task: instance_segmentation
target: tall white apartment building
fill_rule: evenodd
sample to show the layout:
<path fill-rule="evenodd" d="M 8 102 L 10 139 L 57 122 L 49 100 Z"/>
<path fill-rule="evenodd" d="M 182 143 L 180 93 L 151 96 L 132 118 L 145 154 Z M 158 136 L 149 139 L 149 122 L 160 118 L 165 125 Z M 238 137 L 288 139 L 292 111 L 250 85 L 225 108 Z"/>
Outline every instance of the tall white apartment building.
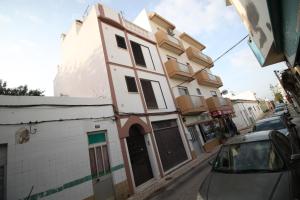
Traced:
<path fill-rule="evenodd" d="M 175 25 L 155 12 L 148 12 L 144 9 L 133 22 L 154 34 L 158 46 L 162 61 L 167 72 L 168 79 L 184 122 L 185 128 L 189 131 L 190 135 L 189 141 L 193 149 L 193 155 L 198 156 L 205 151 L 211 151 L 219 142 L 216 132 L 221 129 L 228 133 L 228 123 L 230 123 L 233 112 L 233 108 L 229 99 L 221 97 L 219 89 L 223 84 L 220 77 L 212 74 L 211 69 L 213 66 L 213 60 L 202 52 L 206 47 L 187 33 L 176 30 Z"/>
<path fill-rule="evenodd" d="M 171 89 L 165 67 L 166 54 L 160 57 L 162 50 L 158 50 L 158 46 L 154 34 L 126 20 L 118 13 L 102 5 L 98 4 L 91 8 L 88 15 L 82 20 L 76 20 L 69 31 L 62 35 L 62 60 L 56 77 L 54 81 L 55 96 L 94 97 L 98 97 L 108 104 L 113 104 L 115 120 L 117 126 L 120 148 L 113 148 L 108 138 L 107 144 L 109 160 L 114 155 L 118 154 L 121 161 L 118 166 L 122 166 L 111 176 L 117 198 L 123 198 L 144 188 L 180 167 L 192 159 L 192 148 L 187 141 L 183 123 L 175 105 L 175 96 L 179 95 L 178 91 Z M 105 174 L 98 172 L 103 168 L 97 161 L 102 156 L 91 150 L 90 159 L 91 174 L 93 178 L 94 195 L 95 199 L 101 199 L 101 192 L 105 186 L 101 183 Z M 202 93 L 210 93 L 210 89 L 201 89 Z M 219 91 L 214 87 L 214 92 L 219 96 Z M 187 116 L 188 123 L 195 123 L 190 120 Z M 178 82 L 172 80 L 172 86 Z M 191 91 L 192 95 L 197 91 Z"/>

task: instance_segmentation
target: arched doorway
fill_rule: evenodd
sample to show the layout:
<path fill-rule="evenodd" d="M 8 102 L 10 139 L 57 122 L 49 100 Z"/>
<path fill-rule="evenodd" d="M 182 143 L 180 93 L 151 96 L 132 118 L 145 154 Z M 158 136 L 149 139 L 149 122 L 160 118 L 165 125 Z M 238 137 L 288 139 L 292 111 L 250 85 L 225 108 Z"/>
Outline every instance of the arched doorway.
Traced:
<path fill-rule="evenodd" d="M 126 138 L 129 155 L 135 184 L 135 186 L 138 186 L 146 182 L 152 178 L 153 178 L 153 174 L 151 164 L 149 158 L 148 152 L 144 137 L 144 130 L 141 125 L 135 124 L 130 127 L 129 132 L 129 137 Z"/>

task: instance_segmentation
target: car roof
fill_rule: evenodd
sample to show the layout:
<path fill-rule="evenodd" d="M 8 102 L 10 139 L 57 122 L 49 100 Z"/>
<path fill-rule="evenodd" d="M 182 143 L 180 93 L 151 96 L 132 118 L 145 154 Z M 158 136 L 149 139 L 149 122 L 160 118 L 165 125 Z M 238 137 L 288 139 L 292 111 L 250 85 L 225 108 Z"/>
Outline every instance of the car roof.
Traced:
<path fill-rule="evenodd" d="M 275 120 L 280 119 L 282 118 L 279 116 L 274 116 L 260 120 L 257 121 L 256 124 L 259 123 L 261 123 Z"/>
<path fill-rule="evenodd" d="M 236 136 L 232 138 L 231 138 L 224 144 L 227 145 L 243 143 L 258 141 L 268 140 L 270 139 L 270 135 L 272 132 L 272 130 L 268 130 L 266 131 L 261 131 L 253 132 L 242 135 Z"/>

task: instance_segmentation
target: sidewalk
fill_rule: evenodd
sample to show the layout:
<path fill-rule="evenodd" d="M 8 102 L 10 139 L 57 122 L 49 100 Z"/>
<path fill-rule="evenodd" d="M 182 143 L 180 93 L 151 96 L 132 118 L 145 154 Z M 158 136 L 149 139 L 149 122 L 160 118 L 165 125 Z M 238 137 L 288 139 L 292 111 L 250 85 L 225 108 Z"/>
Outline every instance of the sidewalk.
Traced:
<path fill-rule="evenodd" d="M 192 169 L 196 167 L 200 164 L 208 160 L 215 155 L 218 151 L 220 147 L 221 146 L 217 146 L 212 152 L 208 153 L 203 153 L 202 156 L 185 164 L 175 171 L 167 175 L 161 179 L 156 181 L 150 186 L 144 190 L 136 193 L 132 196 L 127 199 L 129 200 L 143 200 L 148 198 L 152 194 L 168 186 L 173 183 L 176 179 L 188 172 Z"/>

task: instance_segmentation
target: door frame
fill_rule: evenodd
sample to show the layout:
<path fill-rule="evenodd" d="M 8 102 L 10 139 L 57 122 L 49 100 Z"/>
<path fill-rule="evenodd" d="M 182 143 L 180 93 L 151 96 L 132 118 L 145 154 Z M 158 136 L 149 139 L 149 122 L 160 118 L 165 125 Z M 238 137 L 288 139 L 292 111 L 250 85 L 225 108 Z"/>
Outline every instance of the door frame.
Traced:
<path fill-rule="evenodd" d="M 154 165 L 156 165 L 155 159 L 154 157 L 153 162 L 151 158 L 150 160 L 150 155 L 152 155 L 152 153 L 155 157 L 155 152 L 149 152 L 149 148 L 146 140 L 146 136 L 151 133 L 144 134 L 140 132 L 140 133 L 144 138 L 144 139 L 146 146 L 148 156 L 151 167 L 152 172 L 153 176 L 152 178 L 151 178 L 147 181 L 143 183 L 138 186 L 137 187 L 134 178 L 131 162 L 129 151 L 126 138 L 124 138 L 125 148 L 127 156 L 128 166 L 129 164 L 130 175 L 132 182 L 133 189 L 134 193 L 135 193 L 142 190 L 146 187 L 153 183 L 155 180 L 155 174 L 156 174 L 154 170 Z M 137 125 L 141 126 L 142 129 L 143 127 L 139 124 L 132 124 L 132 126 Z M 151 146 L 151 141 L 149 141 L 149 142 Z M 152 146 L 150 149 L 153 150 Z M 130 126 L 129 129 L 131 128 Z M 128 137 L 130 137 L 129 135 Z"/>
<path fill-rule="evenodd" d="M 108 131 L 106 130 L 92 130 L 94 131 L 90 131 L 86 132 L 86 135 L 88 139 L 88 135 L 91 134 L 99 132 L 103 132 L 105 136 L 105 142 L 102 142 L 95 145 L 96 144 L 87 144 L 88 146 L 88 150 L 89 152 L 89 148 L 93 147 L 96 148 L 97 146 L 101 146 L 101 150 L 102 156 L 103 158 L 102 146 L 105 145 L 107 146 L 108 162 L 109 162 L 110 174 L 112 181 L 112 186 L 114 197 L 116 197 L 115 185 L 113 177 L 113 172 L 111 170 L 111 157 L 110 146 L 108 138 Z M 94 187 L 94 180 L 92 176 L 91 182 L 92 180 L 92 185 L 93 193 L 95 196 Z M 90 155 L 89 157 L 89 163 L 90 161 Z M 96 158 L 96 163 L 97 163 L 97 159 Z M 97 164 L 95 165 L 99 166 Z M 90 166 L 90 163 L 89 164 Z"/>

